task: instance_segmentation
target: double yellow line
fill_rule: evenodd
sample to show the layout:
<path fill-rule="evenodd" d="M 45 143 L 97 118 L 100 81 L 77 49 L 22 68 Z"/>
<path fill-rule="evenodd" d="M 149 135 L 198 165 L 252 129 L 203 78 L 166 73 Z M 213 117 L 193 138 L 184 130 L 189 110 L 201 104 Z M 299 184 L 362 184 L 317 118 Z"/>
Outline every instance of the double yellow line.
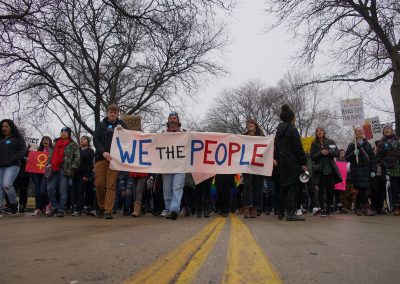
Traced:
<path fill-rule="evenodd" d="M 226 218 L 218 217 L 209 224 L 193 237 L 177 248 L 140 271 L 124 282 L 125 284 L 138 283 L 190 283 L 194 281 L 197 273 L 200 269 L 217 242 L 219 236 L 226 223 Z M 236 215 L 231 215 L 231 222 L 230 239 L 228 249 L 228 258 L 227 265 L 224 272 L 223 283 L 281 283 L 280 278 L 255 240 L 246 225 Z"/>

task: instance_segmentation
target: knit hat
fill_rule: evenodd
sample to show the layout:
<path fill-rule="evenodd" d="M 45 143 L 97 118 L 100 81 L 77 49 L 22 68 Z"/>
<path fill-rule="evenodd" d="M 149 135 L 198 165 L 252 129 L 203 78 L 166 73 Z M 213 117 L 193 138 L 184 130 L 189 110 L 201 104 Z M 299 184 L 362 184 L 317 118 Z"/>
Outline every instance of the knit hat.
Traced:
<path fill-rule="evenodd" d="M 390 128 L 393 132 L 393 128 L 392 124 L 389 123 L 382 126 L 384 127 L 382 129 L 384 134 L 384 130 L 388 128 Z"/>
<path fill-rule="evenodd" d="M 70 138 L 72 133 L 72 132 L 71 128 L 67 127 L 63 127 L 60 132 L 64 132 L 64 131 L 68 133 Z"/>

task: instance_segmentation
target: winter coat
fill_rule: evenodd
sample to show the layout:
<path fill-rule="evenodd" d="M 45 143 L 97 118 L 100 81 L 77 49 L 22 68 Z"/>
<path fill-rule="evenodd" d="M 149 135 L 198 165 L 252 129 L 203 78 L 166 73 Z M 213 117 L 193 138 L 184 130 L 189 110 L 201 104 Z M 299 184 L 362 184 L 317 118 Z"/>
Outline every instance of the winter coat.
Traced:
<path fill-rule="evenodd" d="M 96 162 L 102 160 L 104 160 L 103 153 L 106 152 L 110 152 L 114 130 L 117 125 L 119 125 L 124 128 L 126 129 L 127 128 L 125 123 L 121 120 L 117 119 L 117 121 L 113 123 L 109 122 L 108 119 L 109 118 L 105 118 L 96 126 L 93 138 L 93 142 L 96 149 L 95 156 L 95 160 Z"/>
<path fill-rule="evenodd" d="M 290 123 L 280 123 L 277 128 L 277 132 L 275 138 L 275 145 L 276 157 L 278 164 L 278 169 L 280 176 L 281 186 L 288 186 L 299 182 L 299 176 L 302 172 L 301 167 L 307 165 L 306 155 L 305 155 L 298 130 Z"/>
<path fill-rule="evenodd" d="M 12 136 L 7 138 L 0 138 L 0 167 L 21 166 L 21 163 L 25 156 L 26 152 L 26 145 L 23 137 Z"/>
<path fill-rule="evenodd" d="M 346 153 L 346 159 L 350 164 L 350 170 L 351 180 L 353 184 L 356 189 L 366 189 L 370 188 L 370 180 L 371 172 L 376 173 L 376 161 L 374 152 L 371 144 L 365 139 L 363 140 L 363 144 L 357 143 L 357 147 L 359 151 L 359 162 L 357 165 L 356 159 L 356 155 L 354 154 L 355 146 L 354 142 L 349 144 Z"/>
<path fill-rule="evenodd" d="M 334 140 L 329 139 L 325 139 L 325 140 L 322 146 L 317 140 L 314 140 L 311 145 L 310 155 L 313 162 L 312 164 L 313 182 L 314 185 L 318 185 L 321 176 L 323 175 L 327 176 L 332 175 L 335 183 L 341 182 L 341 177 L 339 171 L 337 167 L 334 159 L 339 156 L 339 152 L 336 144 Z M 322 150 L 328 150 L 329 154 L 325 156 L 322 154 Z"/>
<path fill-rule="evenodd" d="M 398 137 L 397 136 L 394 136 L 390 137 L 383 137 L 381 141 L 380 140 L 377 146 L 377 153 L 376 155 L 377 161 L 384 170 L 396 169 L 400 168 L 400 142 Z"/>
<path fill-rule="evenodd" d="M 80 154 L 79 147 L 77 143 L 73 141 L 72 141 L 65 147 L 64 152 L 63 162 L 62 166 L 64 175 L 69 177 L 73 177 L 75 174 L 80 165 Z M 50 152 L 48 160 L 49 165 L 52 157 L 53 151 Z"/>
<path fill-rule="evenodd" d="M 76 176 L 79 177 L 83 177 L 90 178 L 92 177 L 94 158 L 94 150 L 90 148 L 86 148 L 84 151 L 80 147 L 79 151 L 80 155 L 80 163 L 79 167 L 76 172 Z"/>

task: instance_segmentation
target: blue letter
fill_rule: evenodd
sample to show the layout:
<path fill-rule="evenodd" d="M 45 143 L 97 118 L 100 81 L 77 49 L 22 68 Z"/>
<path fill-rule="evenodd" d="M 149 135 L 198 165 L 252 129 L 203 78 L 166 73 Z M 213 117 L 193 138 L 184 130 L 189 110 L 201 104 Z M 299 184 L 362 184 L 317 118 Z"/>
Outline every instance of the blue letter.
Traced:
<path fill-rule="evenodd" d="M 191 143 L 191 165 L 193 165 L 194 159 L 194 152 L 199 151 L 201 151 L 204 147 L 204 143 L 200 140 L 192 140 Z M 200 147 L 199 148 L 195 148 L 195 144 L 197 144 L 195 143 L 200 144 Z"/>
<path fill-rule="evenodd" d="M 143 151 L 143 144 L 146 143 L 151 143 L 152 141 L 151 139 L 147 139 L 145 140 L 139 140 L 139 165 L 150 166 L 152 165 L 151 162 L 143 162 L 143 155 L 148 155 L 148 153 L 147 151 Z"/>
<path fill-rule="evenodd" d="M 240 165 L 249 165 L 249 162 L 243 161 L 244 156 L 245 152 L 245 144 L 242 144 L 242 149 L 240 161 Z"/>
<path fill-rule="evenodd" d="M 130 164 L 134 163 L 135 157 L 135 152 L 137 141 L 135 140 L 132 141 L 132 153 L 130 156 L 128 151 L 123 152 L 123 149 L 122 149 L 119 137 L 116 138 L 117 142 L 117 146 L 118 146 L 121 159 L 121 162 L 124 163 L 127 159 L 129 164 Z"/>
<path fill-rule="evenodd" d="M 215 160 L 218 165 L 222 165 L 226 160 L 227 156 L 227 148 L 225 144 L 222 143 L 218 145 L 216 149 L 215 156 Z M 222 160 L 220 162 L 218 159 L 219 154 L 219 150 L 222 146 L 224 149 L 224 155 Z"/>

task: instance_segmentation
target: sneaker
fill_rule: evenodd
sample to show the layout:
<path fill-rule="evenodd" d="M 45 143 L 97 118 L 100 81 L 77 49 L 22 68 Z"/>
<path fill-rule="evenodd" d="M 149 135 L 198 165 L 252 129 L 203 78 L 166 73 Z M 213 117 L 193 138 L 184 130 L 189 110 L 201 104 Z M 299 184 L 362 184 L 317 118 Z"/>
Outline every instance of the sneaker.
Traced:
<path fill-rule="evenodd" d="M 74 211 L 72 215 L 72 216 L 76 216 L 74 217 L 79 216 L 81 215 L 81 212 L 75 211 Z"/>
<path fill-rule="evenodd" d="M 52 217 L 58 212 L 54 209 L 50 209 L 50 211 L 45 215 L 48 217 Z"/>
<path fill-rule="evenodd" d="M 2 213 L 6 215 L 12 214 L 11 213 L 11 209 L 8 207 L 4 208 L 3 207 Z"/>
<path fill-rule="evenodd" d="M 99 218 L 103 218 L 104 214 L 104 210 L 102 209 L 98 209 L 96 212 L 96 217 Z"/>
<path fill-rule="evenodd" d="M 176 220 L 178 217 L 178 213 L 176 211 L 172 211 L 170 215 L 170 216 L 172 220 Z"/>
<path fill-rule="evenodd" d="M 298 216 L 302 216 L 303 214 L 302 209 L 298 209 L 296 212 L 297 217 Z"/>
<path fill-rule="evenodd" d="M 321 209 L 317 207 L 314 207 L 312 210 L 313 215 L 318 215 L 316 214 L 320 213 Z"/>
<path fill-rule="evenodd" d="M 302 216 L 294 214 L 287 214 L 286 217 L 286 221 L 305 221 L 305 218 Z"/>
<path fill-rule="evenodd" d="M 40 216 L 44 213 L 39 209 L 36 209 L 33 213 L 32 215 L 35 216 Z"/>
<path fill-rule="evenodd" d="M 19 209 L 17 204 L 10 204 L 10 211 L 11 215 L 17 215 L 19 213 Z"/>
<path fill-rule="evenodd" d="M 106 219 L 113 219 L 113 217 L 111 213 L 104 213 L 103 218 Z"/>
<path fill-rule="evenodd" d="M 64 217 L 64 214 L 66 214 L 62 211 L 58 211 L 56 216 L 59 217 Z"/>
<path fill-rule="evenodd" d="M 322 217 L 327 217 L 328 216 L 328 212 L 325 210 L 321 210 L 320 215 Z"/>
<path fill-rule="evenodd" d="M 168 213 L 166 210 L 163 210 L 160 215 L 162 217 L 167 217 Z"/>
<path fill-rule="evenodd" d="M 96 210 L 93 209 L 89 211 L 88 210 L 87 215 L 92 216 L 96 216 Z"/>

